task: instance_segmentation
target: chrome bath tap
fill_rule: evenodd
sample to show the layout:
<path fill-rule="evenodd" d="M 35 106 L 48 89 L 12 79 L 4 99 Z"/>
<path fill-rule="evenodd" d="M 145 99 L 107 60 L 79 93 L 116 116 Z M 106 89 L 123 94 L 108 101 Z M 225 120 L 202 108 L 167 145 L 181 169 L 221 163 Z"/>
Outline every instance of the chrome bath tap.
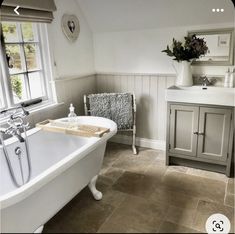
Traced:
<path fill-rule="evenodd" d="M 0 133 L 2 133 L 8 135 L 17 137 L 18 140 L 22 143 L 25 141 L 23 137 L 22 137 L 19 129 L 13 127 L 9 127 L 7 128 L 0 128 Z"/>
<path fill-rule="evenodd" d="M 8 167 L 12 180 L 16 187 L 20 187 L 29 181 L 31 177 L 31 169 L 32 171 L 31 162 L 29 148 L 28 138 L 26 132 L 29 127 L 28 123 L 24 124 L 24 119 L 28 114 L 29 116 L 29 112 L 25 110 L 21 105 L 17 107 L 1 111 L 0 114 L 4 114 L 13 111 L 12 115 L 11 113 L 7 122 L 8 126 L 7 128 L 0 128 L 0 140 L 5 158 L 7 163 Z M 23 175 L 25 173 L 23 169 L 21 158 L 21 153 L 22 153 L 19 146 L 15 148 L 15 153 L 18 157 L 21 173 L 21 177 L 22 181 L 20 183 L 18 178 L 17 177 L 11 162 L 7 148 L 7 147 L 4 142 L 4 136 L 5 134 L 17 137 L 19 141 L 19 142 L 24 143 L 26 154 L 28 170 L 28 176 Z M 17 112 L 18 109 L 22 109 L 22 112 Z M 23 132 L 25 137 L 22 137 L 22 133 L 20 132 Z"/>
<path fill-rule="evenodd" d="M 8 127 L 6 128 L 0 128 L 0 133 L 8 135 L 17 137 L 17 138 L 21 143 L 25 142 L 25 139 L 22 137 L 21 132 L 26 130 L 29 128 L 29 124 L 24 124 L 23 118 L 24 119 L 28 114 L 29 116 L 29 112 L 25 110 L 22 106 L 18 106 L 20 107 L 13 108 L 0 112 L 0 114 L 6 113 L 9 111 L 14 111 L 14 113 L 10 115 L 9 119 L 7 121 Z M 22 113 L 18 113 L 17 110 L 21 108 L 22 109 Z"/>

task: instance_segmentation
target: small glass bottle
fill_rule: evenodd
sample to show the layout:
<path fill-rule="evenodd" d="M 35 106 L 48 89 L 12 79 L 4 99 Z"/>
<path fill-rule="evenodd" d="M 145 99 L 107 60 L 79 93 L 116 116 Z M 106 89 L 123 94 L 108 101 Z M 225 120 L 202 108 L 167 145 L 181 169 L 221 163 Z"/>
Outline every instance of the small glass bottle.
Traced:
<path fill-rule="evenodd" d="M 76 118 L 77 116 L 75 113 L 75 109 L 72 103 L 71 102 L 69 109 L 70 113 L 69 111 L 68 117 L 68 121 L 71 122 L 76 122 Z"/>

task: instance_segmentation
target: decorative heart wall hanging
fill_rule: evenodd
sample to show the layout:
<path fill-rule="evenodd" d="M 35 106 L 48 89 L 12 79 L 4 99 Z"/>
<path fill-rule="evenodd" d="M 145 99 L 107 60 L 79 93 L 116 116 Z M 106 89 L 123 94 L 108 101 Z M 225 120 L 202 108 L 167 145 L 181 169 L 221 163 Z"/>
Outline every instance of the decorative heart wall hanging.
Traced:
<path fill-rule="evenodd" d="M 62 29 L 66 37 L 72 42 L 76 41 L 77 37 L 78 38 L 80 31 L 80 27 L 78 18 L 74 15 L 72 15 L 64 14 L 62 18 L 62 22 L 61 23 Z"/>

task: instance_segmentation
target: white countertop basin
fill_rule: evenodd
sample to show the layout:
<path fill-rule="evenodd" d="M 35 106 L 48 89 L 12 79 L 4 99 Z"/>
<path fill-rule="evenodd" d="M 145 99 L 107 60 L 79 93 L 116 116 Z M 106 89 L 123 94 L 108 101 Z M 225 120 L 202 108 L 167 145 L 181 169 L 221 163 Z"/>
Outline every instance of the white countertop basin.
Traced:
<path fill-rule="evenodd" d="M 220 105 L 225 106 L 235 106 L 235 88 L 226 88 L 220 87 L 206 86 L 208 87 L 198 86 L 186 87 L 170 86 L 166 91 L 166 101 L 175 102 L 193 103 L 202 104 Z"/>

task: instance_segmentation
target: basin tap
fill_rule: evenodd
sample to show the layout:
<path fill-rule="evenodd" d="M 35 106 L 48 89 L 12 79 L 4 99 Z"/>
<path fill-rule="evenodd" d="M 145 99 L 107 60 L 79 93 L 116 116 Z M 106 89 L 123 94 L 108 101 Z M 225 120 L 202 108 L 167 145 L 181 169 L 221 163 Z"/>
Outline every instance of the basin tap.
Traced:
<path fill-rule="evenodd" d="M 199 78 L 203 79 L 202 80 L 202 86 L 207 86 L 212 84 L 212 82 L 206 77 L 208 76 L 204 76 Z"/>

